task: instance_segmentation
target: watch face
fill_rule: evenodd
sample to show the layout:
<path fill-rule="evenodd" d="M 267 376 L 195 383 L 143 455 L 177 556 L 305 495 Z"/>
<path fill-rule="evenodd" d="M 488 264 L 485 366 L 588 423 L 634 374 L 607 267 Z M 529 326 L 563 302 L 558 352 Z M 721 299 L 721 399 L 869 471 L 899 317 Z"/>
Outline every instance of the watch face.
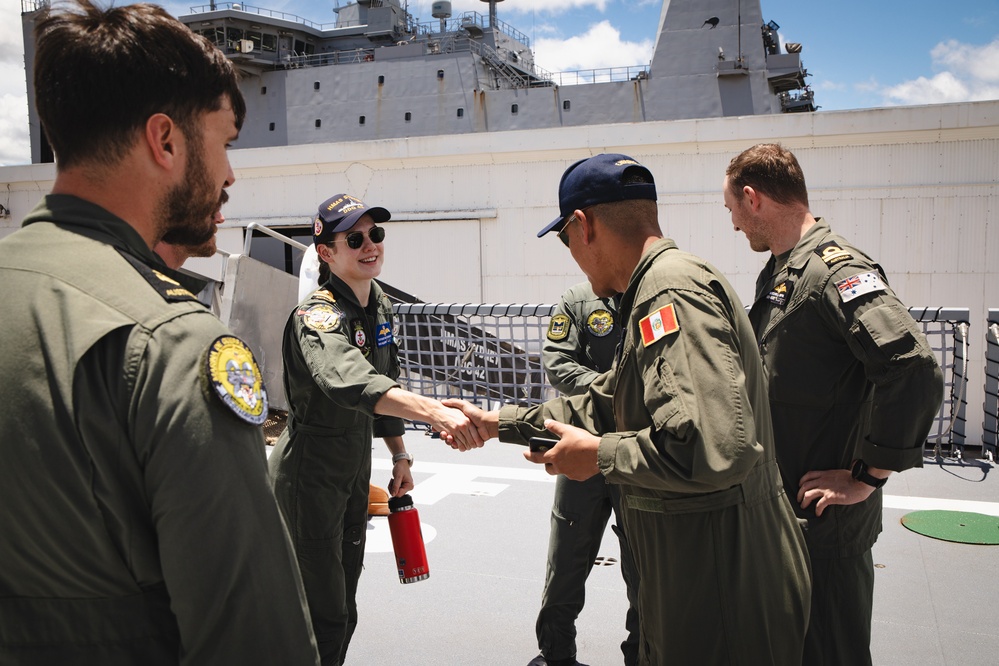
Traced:
<path fill-rule="evenodd" d="M 859 479 L 862 474 L 866 471 L 866 466 L 862 459 L 857 459 L 854 463 L 851 472 L 853 479 Z"/>

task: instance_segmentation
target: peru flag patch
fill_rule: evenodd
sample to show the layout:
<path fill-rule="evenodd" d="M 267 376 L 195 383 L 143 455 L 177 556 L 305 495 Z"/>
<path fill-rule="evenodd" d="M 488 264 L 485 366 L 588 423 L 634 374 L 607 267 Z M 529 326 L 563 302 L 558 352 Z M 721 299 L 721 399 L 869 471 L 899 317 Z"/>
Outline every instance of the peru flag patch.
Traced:
<path fill-rule="evenodd" d="M 679 330 L 679 326 L 677 320 L 673 304 L 671 303 L 640 320 L 640 328 L 642 336 L 643 344 L 646 347 L 664 337 Z"/>

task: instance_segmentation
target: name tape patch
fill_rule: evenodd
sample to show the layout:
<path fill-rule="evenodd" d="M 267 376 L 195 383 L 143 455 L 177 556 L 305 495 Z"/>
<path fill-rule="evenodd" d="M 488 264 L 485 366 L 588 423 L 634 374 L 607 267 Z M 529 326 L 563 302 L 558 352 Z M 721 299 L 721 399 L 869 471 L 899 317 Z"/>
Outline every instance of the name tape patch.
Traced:
<path fill-rule="evenodd" d="M 766 295 L 766 299 L 773 304 L 779 307 L 783 307 L 785 305 L 790 294 L 790 290 L 787 282 L 786 281 L 777 285 Z"/>
<path fill-rule="evenodd" d="M 380 348 L 390 344 L 393 340 L 393 335 L 391 326 L 387 323 L 382 323 L 377 330 L 376 339 L 376 346 Z"/>

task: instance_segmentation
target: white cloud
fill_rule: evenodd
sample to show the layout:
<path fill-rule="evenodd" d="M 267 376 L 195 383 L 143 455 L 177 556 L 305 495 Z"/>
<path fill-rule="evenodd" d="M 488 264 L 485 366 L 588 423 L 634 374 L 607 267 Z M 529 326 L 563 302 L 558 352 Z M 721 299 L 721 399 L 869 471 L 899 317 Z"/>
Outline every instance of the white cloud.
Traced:
<path fill-rule="evenodd" d="M 982 46 L 967 44 L 952 40 L 937 44 L 931 52 L 934 68 L 942 71 L 929 78 L 923 76 L 880 90 L 886 105 L 924 104 L 999 99 L 999 37 L 989 44 Z"/>
<path fill-rule="evenodd" d="M 999 37 L 991 43 L 981 47 L 952 40 L 938 44 L 931 52 L 934 64 L 944 67 L 951 71 L 965 72 L 971 79 L 986 82 L 999 82 Z"/>
<path fill-rule="evenodd" d="M 854 89 L 860 92 L 879 92 L 884 87 L 873 77 L 871 77 L 867 80 L 853 84 Z"/>
<path fill-rule="evenodd" d="M 30 146 L 27 117 L 27 97 L 24 92 L 19 95 L 6 94 L 0 95 L 0 166 L 30 163 Z"/>
<path fill-rule="evenodd" d="M 637 42 L 622 41 L 620 31 L 605 20 L 591 26 L 586 33 L 563 40 L 547 38 L 540 38 L 535 45 L 535 61 L 543 68 L 554 72 L 648 64 L 652 56 L 654 47 L 653 39 Z"/>
<path fill-rule="evenodd" d="M 30 162 L 30 145 L 28 135 L 28 111 L 24 65 L 22 33 L 19 2 L 2 2 L 0 6 L 0 165 L 22 164 Z"/>
<path fill-rule="evenodd" d="M 847 88 L 846 84 L 827 80 L 822 80 L 815 86 L 813 86 L 819 90 L 828 91 L 842 91 Z"/>

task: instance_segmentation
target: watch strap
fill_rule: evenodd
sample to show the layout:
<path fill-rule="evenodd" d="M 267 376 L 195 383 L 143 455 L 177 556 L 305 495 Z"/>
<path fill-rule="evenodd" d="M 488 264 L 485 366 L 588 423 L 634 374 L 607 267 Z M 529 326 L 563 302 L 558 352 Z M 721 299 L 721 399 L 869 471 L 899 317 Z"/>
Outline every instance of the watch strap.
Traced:
<path fill-rule="evenodd" d="M 411 467 L 414 461 L 413 457 L 410 453 L 406 452 L 401 452 L 393 455 L 392 458 L 392 463 L 394 464 L 402 460 L 406 460 Z"/>
<path fill-rule="evenodd" d="M 854 463 L 851 472 L 853 478 L 866 484 L 871 486 L 876 489 L 885 485 L 887 478 L 879 478 L 872 475 L 868 472 L 868 465 L 861 459 L 857 459 Z"/>

